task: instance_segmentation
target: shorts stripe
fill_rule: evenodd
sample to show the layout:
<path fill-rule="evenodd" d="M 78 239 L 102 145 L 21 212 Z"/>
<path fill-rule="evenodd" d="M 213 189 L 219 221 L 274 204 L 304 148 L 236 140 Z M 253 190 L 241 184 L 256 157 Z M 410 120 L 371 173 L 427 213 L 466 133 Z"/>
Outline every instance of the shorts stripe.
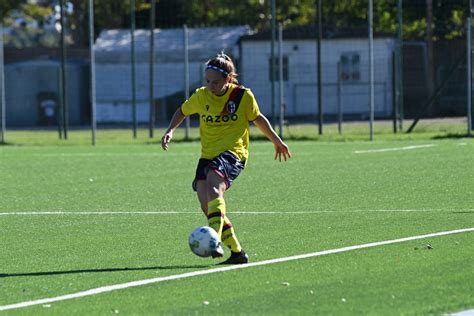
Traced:
<path fill-rule="evenodd" d="M 210 165 L 209 164 L 208 168 L 213 171 L 218 175 L 223 178 L 226 182 L 228 182 L 228 178 L 225 174 L 214 167 Z"/>

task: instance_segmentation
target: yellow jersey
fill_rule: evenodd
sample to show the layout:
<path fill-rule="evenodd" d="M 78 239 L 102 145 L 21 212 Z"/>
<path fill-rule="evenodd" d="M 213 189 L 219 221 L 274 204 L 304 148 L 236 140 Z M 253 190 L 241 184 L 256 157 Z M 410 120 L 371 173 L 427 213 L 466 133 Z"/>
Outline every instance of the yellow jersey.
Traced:
<path fill-rule="evenodd" d="M 205 87 L 198 88 L 195 92 L 181 107 L 182 112 L 186 117 L 195 113 L 200 115 L 201 158 L 212 159 L 225 151 L 229 151 L 236 155 L 241 161 L 246 161 L 248 157 L 249 139 L 249 122 L 255 120 L 260 114 L 259 106 L 253 94 L 249 89 L 245 89 L 240 103 L 237 107 L 227 104 L 230 95 L 237 86 L 235 84 L 231 84 L 224 95 L 220 96 L 215 95 Z"/>

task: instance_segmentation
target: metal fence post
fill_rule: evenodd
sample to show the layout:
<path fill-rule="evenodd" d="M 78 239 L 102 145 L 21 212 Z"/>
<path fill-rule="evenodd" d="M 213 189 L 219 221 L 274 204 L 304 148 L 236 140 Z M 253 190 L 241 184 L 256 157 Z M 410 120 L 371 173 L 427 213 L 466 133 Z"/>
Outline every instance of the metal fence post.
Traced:
<path fill-rule="evenodd" d="M 340 60 L 337 64 L 337 102 L 338 122 L 338 133 L 342 135 L 342 128 L 343 114 L 343 110 L 342 83 L 343 85 L 342 76 L 342 66 Z"/>
<path fill-rule="evenodd" d="M 58 129 L 59 139 L 63 139 L 63 126 L 64 116 L 63 111 L 64 113 L 63 100 L 64 95 L 63 97 L 62 89 L 63 83 L 61 78 L 62 70 L 61 72 L 61 67 L 59 64 L 57 71 L 57 76 L 58 80 L 57 81 L 58 101 L 58 110 L 56 116 L 57 114 Z"/>
<path fill-rule="evenodd" d="M 276 122 L 276 113 L 275 109 L 276 105 L 275 100 L 275 83 L 276 79 L 275 54 L 275 48 L 276 18 L 276 3 L 275 5 L 276 0 L 272 0 L 271 3 L 271 54 L 270 58 L 271 62 L 270 61 L 271 93 L 271 104 L 272 126 L 275 126 Z"/>
<path fill-rule="evenodd" d="M 95 63 L 94 40 L 94 13 L 93 0 L 89 0 L 89 34 L 90 56 L 90 72 L 91 80 L 90 85 L 91 93 L 90 91 L 91 103 L 91 115 L 92 137 L 92 145 L 96 146 L 96 131 L 97 127 L 96 118 L 96 93 L 95 89 L 96 83 L 95 85 L 96 80 L 95 73 Z"/>
<path fill-rule="evenodd" d="M 68 139 L 68 124 L 69 112 L 67 99 L 67 88 L 66 65 L 66 54 L 65 31 L 65 19 L 64 0 L 60 0 L 60 14 L 61 34 L 60 39 L 61 61 L 61 75 L 60 79 L 61 83 L 61 88 L 60 92 L 62 96 L 61 101 L 62 99 L 62 105 L 63 109 L 62 114 L 62 124 L 65 141 Z"/>
<path fill-rule="evenodd" d="M 155 4 L 156 0 L 151 0 L 150 13 L 150 48 L 149 65 L 149 86 L 150 90 L 149 103 L 150 110 L 149 117 L 149 138 L 154 138 L 155 109 L 154 100 L 154 75 L 155 53 L 154 37 L 155 17 Z"/>
<path fill-rule="evenodd" d="M 136 97 L 136 70 L 135 66 L 136 62 L 135 47 L 135 30 L 136 26 L 135 15 L 135 0 L 130 0 L 130 10 L 131 28 L 130 32 L 131 40 L 130 39 L 131 47 L 131 81 L 132 103 L 132 111 L 133 133 L 133 138 L 137 138 L 137 120 Z"/>
<path fill-rule="evenodd" d="M 3 23 L 1 15 L 0 17 L 0 78 L 1 100 L 1 134 L 0 143 L 5 144 L 6 142 L 6 111 L 5 92 L 4 59 L 4 54 L 3 31 Z"/>
<path fill-rule="evenodd" d="M 318 20 L 317 53 L 317 79 L 318 101 L 318 131 L 319 135 L 323 135 L 323 117 L 322 84 L 322 68 L 321 70 L 322 65 L 321 60 L 322 59 L 321 54 L 322 29 L 322 0 L 318 0 L 318 9 L 317 7 Z"/>
<path fill-rule="evenodd" d="M 278 23 L 278 41 L 279 63 L 279 94 L 280 110 L 279 121 L 280 137 L 283 138 L 284 116 L 284 85 L 283 62 L 283 27 L 282 23 Z"/>
<path fill-rule="evenodd" d="M 187 25 L 183 25 L 184 43 L 184 90 L 185 100 L 189 100 L 189 91 L 190 87 L 189 80 L 189 58 L 188 45 L 189 47 L 188 38 L 188 30 Z M 190 138 L 190 119 L 188 115 L 185 120 L 185 140 L 189 140 Z"/>
<path fill-rule="evenodd" d="M 472 38 L 471 19 L 469 16 L 466 20 L 466 42 L 467 50 L 466 55 L 467 83 L 467 135 L 471 137 L 472 131 Z"/>
<path fill-rule="evenodd" d="M 369 0 L 369 19 L 368 23 L 369 29 L 369 72 L 369 90 L 370 100 L 369 98 L 370 106 L 370 125 L 369 123 L 370 131 L 370 141 L 373 141 L 373 136 L 374 130 L 373 132 L 374 118 L 374 71 L 373 38 L 373 0 Z"/>
<path fill-rule="evenodd" d="M 398 23 L 397 30 L 396 63 L 396 78 L 397 82 L 395 84 L 397 87 L 397 102 L 395 106 L 397 107 L 397 113 L 399 121 L 399 128 L 401 132 L 403 130 L 404 108 L 404 98 L 403 75 L 403 9 L 402 0 L 398 0 L 397 5 L 397 17 Z"/>

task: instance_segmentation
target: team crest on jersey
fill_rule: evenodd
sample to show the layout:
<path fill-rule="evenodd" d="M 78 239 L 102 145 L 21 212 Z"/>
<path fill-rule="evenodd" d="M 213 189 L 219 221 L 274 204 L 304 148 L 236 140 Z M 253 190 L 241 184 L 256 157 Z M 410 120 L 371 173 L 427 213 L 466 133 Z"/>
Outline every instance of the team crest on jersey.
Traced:
<path fill-rule="evenodd" d="M 236 105 L 234 101 L 229 101 L 227 105 L 227 109 L 228 113 L 232 113 L 231 114 L 236 112 Z"/>

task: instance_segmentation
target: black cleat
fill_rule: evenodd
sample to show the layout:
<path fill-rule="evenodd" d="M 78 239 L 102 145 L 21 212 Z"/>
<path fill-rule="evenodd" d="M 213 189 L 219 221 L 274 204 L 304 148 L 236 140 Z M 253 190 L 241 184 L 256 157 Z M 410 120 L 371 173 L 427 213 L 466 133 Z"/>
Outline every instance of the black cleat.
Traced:
<path fill-rule="evenodd" d="M 212 252 L 211 254 L 212 258 L 219 258 L 223 257 L 224 251 L 220 243 L 219 243 L 218 247 L 213 251 Z"/>
<path fill-rule="evenodd" d="M 234 252 L 231 252 L 231 256 L 226 260 L 220 263 L 219 264 L 219 265 L 230 264 L 245 264 L 249 262 L 249 258 L 247 254 L 242 250 L 242 251 L 238 253 Z"/>

